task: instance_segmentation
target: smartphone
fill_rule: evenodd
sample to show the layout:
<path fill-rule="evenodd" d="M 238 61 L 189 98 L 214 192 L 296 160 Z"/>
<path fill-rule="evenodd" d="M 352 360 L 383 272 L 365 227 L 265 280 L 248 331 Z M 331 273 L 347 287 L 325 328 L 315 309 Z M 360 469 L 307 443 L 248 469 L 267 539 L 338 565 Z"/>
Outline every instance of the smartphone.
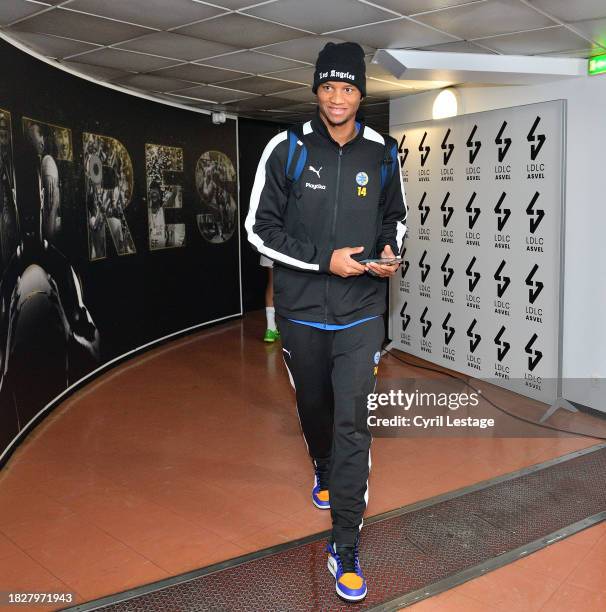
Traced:
<path fill-rule="evenodd" d="M 385 265 L 389 265 L 399 263 L 403 261 L 402 257 L 397 256 L 397 257 L 388 258 L 366 259 L 359 260 L 359 263 L 363 264 L 370 263 L 376 263 Z"/>

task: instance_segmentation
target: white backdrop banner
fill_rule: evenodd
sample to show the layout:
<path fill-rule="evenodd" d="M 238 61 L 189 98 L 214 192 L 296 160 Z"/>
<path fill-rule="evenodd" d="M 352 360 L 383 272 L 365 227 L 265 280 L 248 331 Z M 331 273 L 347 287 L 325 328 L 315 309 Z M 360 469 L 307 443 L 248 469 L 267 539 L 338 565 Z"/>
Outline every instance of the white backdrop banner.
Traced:
<path fill-rule="evenodd" d="M 390 326 L 394 347 L 467 375 L 485 379 L 540 401 L 551 402 L 557 397 L 556 382 L 560 373 L 563 200 L 565 103 L 559 100 L 393 127 L 392 134 L 400 144 L 400 162 L 409 210 L 404 264 L 390 285 Z"/>

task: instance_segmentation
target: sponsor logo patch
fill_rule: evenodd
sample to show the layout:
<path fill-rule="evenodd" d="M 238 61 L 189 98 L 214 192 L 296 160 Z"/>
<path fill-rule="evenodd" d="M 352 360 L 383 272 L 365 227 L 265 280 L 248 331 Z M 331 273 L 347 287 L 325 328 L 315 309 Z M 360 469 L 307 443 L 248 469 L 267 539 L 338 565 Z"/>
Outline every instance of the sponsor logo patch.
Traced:
<path fill-rule="evenodd" d="M 315 190 L 319 189 L 322 190 L 326 190 L 326 185 L 318 184 L 314 184 L 307 182 L 305 183 L 305 187 L 311 189 Z"/>

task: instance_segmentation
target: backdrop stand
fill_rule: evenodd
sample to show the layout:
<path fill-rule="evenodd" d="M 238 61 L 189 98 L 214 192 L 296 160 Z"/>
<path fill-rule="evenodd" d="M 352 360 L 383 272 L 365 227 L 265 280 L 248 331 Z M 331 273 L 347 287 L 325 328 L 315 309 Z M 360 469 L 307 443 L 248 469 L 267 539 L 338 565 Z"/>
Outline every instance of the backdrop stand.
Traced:
<path fill-rule="evenodd" d="M 547 410 L 543 415 L 539 421 L 539 423 L 543 423 L 551 417 L 557 410 L 561 408 L 566 410 L 572 413 L 578 412 L 578 409 L 574 406 L 569 401 L 564 398 L 560 396 L 556 400 Z"/>
<path fill-rule="evenodd" d="M 383 348 L 381 352 L 381 356 L 383 356 L 387 353 L 393 348 L 394 348 L 394 343 L 393 341 L 389 341 Z"/>

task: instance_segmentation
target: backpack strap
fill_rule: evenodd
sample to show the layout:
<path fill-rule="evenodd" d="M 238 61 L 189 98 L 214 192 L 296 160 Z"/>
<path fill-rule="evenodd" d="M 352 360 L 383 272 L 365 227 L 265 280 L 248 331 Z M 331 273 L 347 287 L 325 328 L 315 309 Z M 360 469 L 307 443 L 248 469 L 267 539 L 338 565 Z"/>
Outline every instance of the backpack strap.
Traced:
<path fill-rule="evenodd" d="M 287 181 L 288 191 L 292 190 L 299 198 L 300 192 L 297 183 L 305 167 L 307 156 L 307 150 L 303 142 L 301 129 L 299 125 L 288 129 L 288 139 L 289 145 L 288 156 L 285 167 L 285 174 Z"/>
<path fill-rule="evenodd" d="M 380 205 L 384 205 L 385 198 L 386 186 L 394 176 L 398 163 L 398 158 L 397 143 L 392 139 L 384 135 L 385 143 L 383 159 L 381 163 L 381 177 L 380 175 L 381 186 Z"/>
<path fill-rule="evenodd" d="M 289 146 L 288 155 L 285 167 L 285 174 L 287 181 L 288 191 L 293 190 L 299 198 L 300 192 L 297 183 L 305 167 L 307 156 L 307 150 L 303 142 L 302 137 L 301 126 L 298 125 L 288 129 L 288 138 Z M 385 142 L 384 153 L 381 165 L 380 181 L 381 185 L 380 205 L 384 204 L 385 196 L 386 186 L 393 177 L 398 166 L 398 158 L 397 143 L 392 139 L 385 137 Z"/>

